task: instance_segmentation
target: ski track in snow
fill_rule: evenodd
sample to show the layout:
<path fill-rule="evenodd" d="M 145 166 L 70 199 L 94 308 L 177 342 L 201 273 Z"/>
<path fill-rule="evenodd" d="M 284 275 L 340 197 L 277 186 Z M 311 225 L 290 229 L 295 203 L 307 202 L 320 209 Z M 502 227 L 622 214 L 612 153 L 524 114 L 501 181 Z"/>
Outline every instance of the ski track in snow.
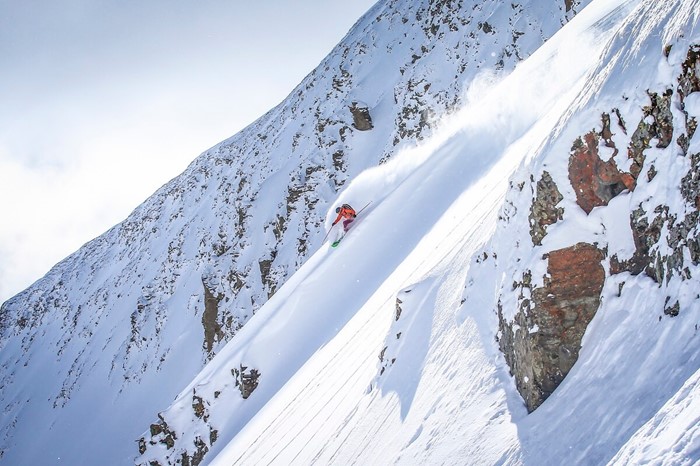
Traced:
<path fill-rule="evenodd" d="M 610 464 L 677 464 L 690 465 L 694 463 L 689 458 L 700 458 L 700 371 L 697 371 L 683 386 L 664 406 L 661 410 L 640 429 L 610 462 Z"/>

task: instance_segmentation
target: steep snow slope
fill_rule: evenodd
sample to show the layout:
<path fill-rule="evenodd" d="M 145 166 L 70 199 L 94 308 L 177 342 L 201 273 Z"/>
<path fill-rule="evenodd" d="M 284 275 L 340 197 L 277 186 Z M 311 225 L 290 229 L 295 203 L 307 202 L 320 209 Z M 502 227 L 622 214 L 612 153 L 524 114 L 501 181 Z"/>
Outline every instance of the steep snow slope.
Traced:
<path fill-rule="evenodd" d="M 681 0 L 674 2 L 595 1 L 506 79 L 487 87 L 438 134 L 416 149 L 397 154 L 389 163 L 360 174 L 337 199 L 360 206 L 372 198 L 371 208 L 337 249 L 321 248 L 200 373 L 143 437 L 140 464 L 164 464 L 187 458 L 209 464 L 596 464 L 653 461 L 669 464 L 694 464 L 700 461 L 696 412 L 700 309 L 700 259 L 697 255 L 700 161 L 697 128 L 699 86 L 689 75 L 700 76 L 699 1 Z M 538 321 L 542 297 L 554 306 L 553 315 L 569 312 L 557 286 L 563 272 L 554 267 L 563 250 L 573 258 L 564 271 L 584 270 L 583 282 L 601 280 L 596 299 L 571 298 L 596 304 L 564 382 L 531 406 L 521 398 L 540 391 L 518 366 L 532 360 L 509 358 L 506 332 L 512 332 L 513 345 L 549 331 L 546 320 Z M 595 205 L 589 206 L 580 149 L 592 139 L 587 156 L 603 154 L 593 175 Z M 560 195 L 548 206 L 555 214 L 537 227 L 536 199 L 545 184 Z M 588 274 L 580 252 L 592 250 L 594 273 Z M 605 120 L 616 109 L 619 126 L 606 125 Z"/>
<path fill-rule="evenodd" d="M 625 445 L 611 461 L 612 464 L 694 464 L 700 457 L 700 373 L 696 372 L 678 391 Z"/>
<path fill-rule="evenodd" d="M 167 406 L 174 397 L 320 245 L 323 234 L 321 218 L 349 179 L 429 134 L 435 119 L 462 104 L 464 86 L 483 70 L 509 71 L 575 14 L 580 2 L 422 1 L 395 0 L 380 2 L 363 17 L 329 56 L 284 101 L 239 134 L 200 155 L 184 173 L 163 187 L 123 222 L 64 260 L 33 286 L 4 304 L 0 311 L 0 409 L 0 457 L 12 464 L 52 464 L 58 460 L 72 464 L 125 463 L 136 454 L 133 442 L 156 413 Z"/>
<path fill-rule="evenodd" d="M 473 287 L 477 290 L 486 285 L 479 278 L 483 268 L 494 267 L 500 278 L 490 307 L 500 309 L 499 336 L 501 349 L 510 325 L 525 340 L 543 332 L 540 328 L 552 310 L 546 300 L 553 300 L 566 320 L 568 311 L 556 282 L 570 279 L 573 287 L 585 288 L 595 282 L 600 287 L 594 316 L 583 338 L 578 360 L 556 391 L 532 414 L 517 422 L 525 459 L 532 458 L 540 464 L 582 463 L 599 465 L 611 459 L 622 445 L 663 407 L 678 391 L 677 403 L 684 403 L 689 391 L 678 392 L 700 366 L 697 325 L 700 321 L 698 235 L 698 135 L 693 129 L 699 116 L 697 107 L 700 36 L 697 1 L 663 2 L 643 1 L 620 26 L 556 134 L 543 148 L 539 160 L 513 178 L 500 228 L 484 252 L 490 257 L 477 266 Z M 545 171 L 561 193 L 560 218 L 548 226 L 540 245 L 533 245 L 533 225 L 538 217 L 533 206 Z M 670 447 L 680 455 L 660 458 L 670 464 L 692 464 L 700 460 L 700 452 L 694 447 L 683 449 L 683 442 Z M 575 270 L 587 268 L 586 250 L 594 250 L 599 270 L 576 281 Z M 521 393 L 530 393 L 528 373 L 510 365 Z M 695 414 L 690 411 L 676 410 L 677 422 L 692 424 Z M 613 460 L 613 464 L 635 463 L 629 453 Z M 514 239 L 512 230 L 517 224 L 522 226 Z M 574 269 L 568 276 L 561 268 Z"/>

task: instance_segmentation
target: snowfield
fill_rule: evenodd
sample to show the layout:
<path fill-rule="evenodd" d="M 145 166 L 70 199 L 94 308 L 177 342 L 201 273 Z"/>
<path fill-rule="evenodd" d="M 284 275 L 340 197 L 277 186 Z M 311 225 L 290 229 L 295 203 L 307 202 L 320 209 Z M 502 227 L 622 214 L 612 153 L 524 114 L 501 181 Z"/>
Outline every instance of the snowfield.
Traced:
<path fill-rule="evenodd" d="M 660 319 L 658 286 L 645 276 L 617 275 L 606 280 L 601 307 L 586 333 L 578 362 L 562 384 L 540 408 L 528 415 L 496 343 L 498 324 L 495 312 L 500 288 L 516 265 L 475 260 L 490 250 L 514 258 L 541 255 L 540 250 L 511 252 L 529 236 L 522 222 L 506 225 L 508 189 L 545 165 L 557 179 L 567 179 L 566 161 L 573 138 L 591 129 L 587 125 L 612 105 L 624 105 L 624 93 L 671 81 L 671 67 L 683 58 L 672 57 L 668 66 L 645 65 L 661 57 L 660 35 L 679 49 L 698 38 L 696 1 L 657 5 L 652 2 L 594 1 L 508 77 L 500 81 L 487 75 L 476 80 L 469 104 L 446 122 L 432 139 L 353 179 L 332 205 L 346 202 L 358 208 L 373 201 L 337 249 L 323 245 L 201 373 L 164 414 L 170 429 L 187 437 L 186 442 L 210 435 L 209 427 L 193 419 L 187 407 L 194 394 L 208 400 L 209 426 L 216 426 L 217 440 L 205 458 L 205 464 L 490 464 L 693 464 L 699 461 L 697 394 L 700 303 L 693 295 L 679 317 Z M 634 251 L 626 213 L 634 200 L 652 195 L 671 199 L 652 183 L 630 194 L 625 194 L 587 216 L 570 200 L 565 218 L 546 239 L 548 247 L 571 245 L 572 239 L 602 241 L 621 254 Z M 261 373 L 257 389 L 244 401 L 233 387 L 230 368 L 254 367 Z M 154 448 L 138 459 L 140 465 L 159 457 Z M 326 217 L 327 230 L 336 215 L 331 208 Z"/>
<path fill-rule="evenodd" d="M 700 464 L 700 226 L 700 132 L 700 78 L 696 88 L 691 76 L 700 74 L 699 0 L 595 0 L 567 5 L 532 0 L 519 4 L 494 1 L 450 2 L 389 0 L 377 3 L 319 67 L 285 101 L 241 133 L 207 151 L 120 224 L 61 263 L 34 286 L 3 305 L 0 317 L 0 458 L 9 464 L 266 465 L 336 465 L 439 464 L 504 465 Z M 523 378 L 516 358 L 506 348 L 509 332 L 526 342 L 553 330 L 545 325 L 564 312 L 541 304 L 562 303 L 561 273 L 595 270 L 572 285 L 574 300 L 596 305 L 573 348 L 562 345 L 547 354 L 575 362 L 533 410 L 523 389 L 542 381 L 534 370 Z M 337 249 L 321 239 L 337 235 L 335 207 L 343 202 L 363 211 Z M 576 255 L 553 272 L 554 255 L 580 246 L 594 252 L 592 265 Z M 542 197 L 546 215 L 537 217 L 534 204 Z M 590 165 L 596 165 L 588 185 L 582 182 Z M 593 300 L 575 291 L 594 288 Z M 584 321 L 583 310 L 569 320 Z"/>

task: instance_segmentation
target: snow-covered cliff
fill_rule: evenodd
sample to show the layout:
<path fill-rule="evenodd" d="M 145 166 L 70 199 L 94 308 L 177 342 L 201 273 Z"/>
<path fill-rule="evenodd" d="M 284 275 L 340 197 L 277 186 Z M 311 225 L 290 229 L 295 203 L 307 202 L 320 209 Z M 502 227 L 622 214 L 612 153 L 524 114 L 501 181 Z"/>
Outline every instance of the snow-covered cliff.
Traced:
<path fill-rule="evenodd" d="M 500 80 L 476 79 L 465 106 L 415 149 L 400 151 L 382 166 L 361 173 L 345 186 L 338 200 L 356 205 L 374 202 L 337 250 L 322 246 L 182 392 L 141 437 L 138 464 L 456 464 L 695 464 L 700 461 L 697 376 L 700 365 L 699 167 L 697 122 L 700 117 L 700 3 L 696 0 L 659 1 L 594 1 L 510 74 Z"/>
<path fill-rule="evenodd" d="M 73 464 L 124 464 L 137 454 L 134 442 L 153 419 L 312 255 L 322 245 L 323 218 L 340 191 L 367 168 L 393 159 L 397 152 L 430 135 L 438 119 L 464 105 L 466 88 L 482 71 L 507 74 L 519 60 L 527 57 L 582 8 L 582 2 L 408 1 L 380 1 L 356 25 L 324 61 L 281 103 L 245 130 L 200 155 L 183 174 L 165 185 L 125 220 L 54 267 L 42 280 L 2 305 L 0 312 L 0 409 L 0 458 L 12 464 L 52 464 L 58 460 Z M 237 367 L 239 384 L 252 380 L 249 368 Z M 178 451 L 196 451 L 194 445 L 183 445 Z M 384 172 L 390 179 L 401 176 Z"/>

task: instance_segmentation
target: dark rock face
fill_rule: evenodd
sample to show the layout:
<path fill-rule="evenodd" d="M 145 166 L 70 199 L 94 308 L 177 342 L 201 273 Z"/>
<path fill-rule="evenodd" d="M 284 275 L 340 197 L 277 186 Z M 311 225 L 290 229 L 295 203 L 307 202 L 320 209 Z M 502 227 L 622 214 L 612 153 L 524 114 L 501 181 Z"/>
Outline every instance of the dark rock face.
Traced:
<path fill-rule="evenodd" d="M 682 180 L 680 190 L 681 188 L 681 193 L 692 211 L 693 208 L 696 212 L 700 209 L 700 153 L 696 153 L 691 155 L 690 159 L 691 165 L 690 169 Z"/>
<path fill-rule="evenodd" d="M 700 154 L 688 154 L 689 142 L 694 136 L 697 122 L 685 112 L 683 101 L 688 94 L 700 91 L 700 77 L 696 74 L 700 67 L 700 46 L 694 44 L 689 49 L 678 80 L 678 103 L 685 116 L 685 128 L 687 132 L 678 136 L 677 143 L 681 150 L 680 156 L 689 158 L 690 168 L 680 181 L 680 192 L 686 204 L 685 212 L 681 214 L 671 214 L 668 205 L 659 204 L 650 212 L 645 211 L 641 204 L 629 215 L 635 247 L 632 258 L 620 260 L 615 254 L 611 259 L 611 274 L 627 271 L 635 275 L 643 272 L 659 284 L 668 283 L 672 276 L 678 276 L 685 280 L 690 278 L 690 271 L 685 262 L 685 257 L 689 257 L 693 265 L 700 263 L 700 233 L 697 228 L 700 217 Z M 657 148 L 669 147 L 674 131 L 670 109 L 673 91 L 669 89 L 662 96 L 649 92 L 651 105 L 643 109 L 645 117 L 650 115 L 654 118 L 651 124 L 641 121 L 630 145 L 629 154 L 634 160 L 632 173 L 641 172 L 645 157 L 642 150 L 649 147 L 649 139 L 658 138 Z M 675 305 L 665 307 L 664 314 L 672 316 L 677 316 L 681 305 L 676 301 Z M 659 250 L 659 243 L 664 239 L 669 248 L 663 255 Z M 650 171 L 656 176 L 656 169 L 651 166 Z M 667 231 L 666 237 L 662 238 L 662 231 Z"/>
<path fill-rule="evenodd" d="M 272 265 L 276 256 L 277 251 L 273 250 L 271 253 L 272 258 L 268 259 L 259 260 L 258 264 L 260 272 L 261 281 L 265 289 L 267 290 L 268 298 L 272 297 L 276 291 L 277 286 L 277 282 L 274 276 Z"/>
<path fill-rule="evenodd" d="M 673 136 L 673 117 L 670 110 L 671 100 L 673 93 L 672 89 L 668 89 L 661 95 L 652 92 L 648 92 L 651 101 L 650 105 L 643 107 L 643 116 L 632 136 L 630 145 L 628 149 L 628 155 L 633 161 L 630 171 L 632 176 L 637 179 L 642 169 L 646 157 L 644 151 L 652 146 L 650 145 L 652 138 L 657 140 L 656 148 L 667 148 L 671 141 Z"/>
<path fill-rule="evenodd" d="M 610 270 L 611 274 L 615 274 L 625 271 L 630 271 L 634 276 L 646 271 L 650 277 L 655 278 L 655 274 L 651 265 L 650 250 L 658 241 L 660 237 L 662 224 L 659 218 L 649 222 L 647 218 L 646 213 L 641 206 L 630 214 L 630 223 L 635 247 L 635 251 L 630 259 L 621 261 L 616 255 L 612 255 L 610 263 Z"/>
<path fill-rule="evenodd" d="M 236 380 L 236 385 L 239 389 L 243 399 L 247 399 L 258 386 L 258 381 L 261 375 L 259 371 L 253 368 L 249 370 L 248 366 L 240 365 L 240 369 L 232 369 L 232 374 Z"/>
<path fill-rule="evenodd" d="M 672 277 L 677 276 L 684 280 L 691 278 L 690 270 L 686 263 L 688 257 L 693 265 L 700 263 L 700 233 L 697 228 L 700 221 L 700 213 L 697 202 L 700 192 L 697 180 L 700 175 L 700 154 L 693 154 L 691 158 L 691 167 L 681 182 L 681 192 L 687 202 L 685 215 L 671 214 L 669 207 L 660 204 L 651 212 L 645 212 L 641 205 L 631 213 L 630 220 L 635 247 L 632 257 L 626 260 L 621 260 L 616 256 L 611 257 L 611 275 L 626 271 L 634 275 L 644 273 L 661 285 L 669 282 Z M 663 254 L 658 246 L 664 240 L 668 247 Z M 678 313 L 665 313 L 674 316 Z M 662 232 L 666 232 L 666 236 L 662 237 Z"/>
<path fill-rule="evenodd" d="M 218 320 L 218 306 L 223 297 L 222 295 L 215 295 L 206 284 L 205 280 L 203 280 L 204 292 L 204 299 L 205 309 L 202 318 L 202 323 L 204 330 L 204 340 L 203 345 L 208 354 L 211 355 L 213 350 L 214 344 L 216 340 L 222 341 L 224 337 L 224 333 Z"/>
<path fill-rule="evenodd" d="M 678 80 L 679 84 L 678 89 L 682 103 L 687 95 L 700 91 L 700 73 L 697 72 L 700 70 L 700 44 L 690 45 L 686 59 L 682 65 L 682 70 Z"/>
<path fill-rule="evenodd" d="M 171 428 L 161 414 L 158 415 L 159 419 L 157 423 L 151 424 L 149 431 L 150 438 L 141 437 L 138 441 L 139 451 L 142 455 L 152 446 L 158 445 L 168 451 L 168 464 L 180 464 L 184 466 L 196 466 L 200 464 L 211 446 L 215 443 L 218 437 L 218 431 L 209 425 L 209 413 L 207 401 L 193 392 L 191 407 L 193 415 L 203 422 L 204 426 L 209 429 L 208 443 L 200 436 L 196 436 L 193 442 L 188 446 L 182 445 L 182 441 L 176 446 L 179 437 L 175 429 Z M 148 461 L 149 466 L 159 465 L 159 461 Z"/>
<path fill-rule="evenodd" d="M 529 219 L 530 225 L 530 235 L 534 245 L 541 245 L 543 238 L 547 235 L 546 227 L 555 223 L 563 218 L 564 209 L 556 206 L 563 198 L 556 185 L 547 171 L 544 171 L 541 178 L 537 183 L 537 189 L 535 198 L 531 207 Z"/>
<path fill-rule="evenodd" d="M 566 12 L 568 12 L 574 9 L 574 7 L 578 6 L 579 4 L 580 3 L 574 0 L 565 0 L 564 3 L 565 4 Z"/>
<path fill-rule="evenodd" d="M 171 430 L 166 421 L 159 415 L 159 422 L 150 425 L 150 438 L 148 442 L 151 445 L 155 445 L 159 444 L 163 445 L 168 449 L 173 449 L 177 436 L 175 432 Z M 147 443 L 145 438 L 141 437 L 138 442 L 139 446 L 139 451 L 145 452 L 147 448 Z"/>
<path fill-rule="evenodd" d="M 209 449 L 205 442 L 199 436 L 195 440 L 194 445 L 196 449 L 191 456 L 186 452 L 182 452 L 180 463 L 184 466 L 198 466 L 202 461 Z"/>
<path fill-rule="evenodd" d="M 515 378 L 517 387 L 531 413 L 554 391 L 571 369 L 578 358 L 581 340 L 600 303 L 600 296 L 605 278 L 605 272 L 601 263 L 606 254 L 596 246 L 583 242 L 570 247 L 550 252 L 543 257 L 549 260 L 543 287 L 533 287 L 530 272 L 526 272 L 521 283 L 514 284 L 520 291 L 518 312 L 511 323 L 504 319 L 502 309 L 499 309 L 499 325 L 501 333 L 499 345 Z"/>
<path fill-rule="evenodd" d="M 350 111 L 353 117 L 353 127 L 358 130 L 363 131 L 371 130 L 373 127 L 372 119 L 369 110 L 369 108 L 365 105 L 354 101 L 350 107 Z"/>
<path fill-rule="evenodd" d="M 406 303 L 408 295 L 412 292 L 412 288 L 405 288 L 399 292 L 396 298 L 394 320 L 391 329 L 383 347 L 378 356 L 379 361 L 378 374 L 380 376 L 384 374 L 386 370 L 390 369 L 395 363 L 397 359 L 402 336 L 406 330 L 407 323 L 401 318 L 416 311 L 411 308 L 410 303 Z"/>
<path fill-rule="evenodd" d="M 695 44 L 689 48 L 686 60 L 682 65 L 682 72 L 678 79 L 678 91 L 681 107 L 686 117 L 686 128 L 687 136 L 684 134 L 679 137 L 678 143 L 682 146 L 686 144 L 684 155 L 687 155 L 687 143 L 688 139 L 692 139 L 697 129 L 698 123 L 696 117 L 690 117 L 685 110 L 685 97 L 694 92 L 700 91 L 700 45 Z"/>

